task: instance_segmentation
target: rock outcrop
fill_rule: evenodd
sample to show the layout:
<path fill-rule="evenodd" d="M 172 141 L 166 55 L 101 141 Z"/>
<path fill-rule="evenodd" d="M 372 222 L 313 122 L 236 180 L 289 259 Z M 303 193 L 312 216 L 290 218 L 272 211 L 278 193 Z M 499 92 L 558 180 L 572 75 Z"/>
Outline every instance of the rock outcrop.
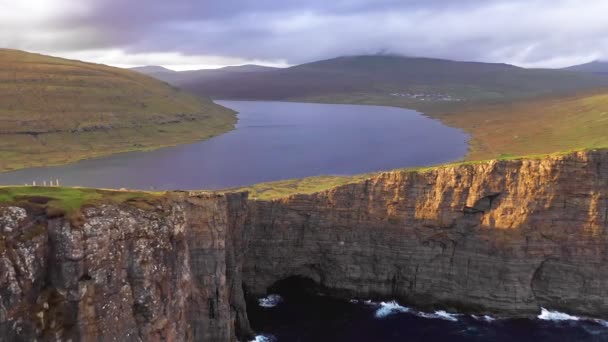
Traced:
<path fill-rule="evenodd" d="M 408 304 L 511 316 L 525 316 L 538 313 L 540 306 L 583 315 L 608 318 L 608 151 L 590 151 L 530 160 L 497 161 L 437 168 L 422 172 L 385 172 L 369 179 L 311 195 L 297 195 L 273 201 L 248 201 L 245 194 L 199 194 L 173 193 L 162 200 L 146 206 L 104 204 L 84 207 L 76 220 L 15 204 L 0 208 L 0 335 L 9 340 L 79 340 L 214 341 L 245 340 L 251 336 L 244 295 L 263 295 L 275 282 L 294 276 L 310 278 L 334 296 L 398 299 Z"/>
<path fill-rule="evenodd" d="M 171 198 L 147 207 L 101 205 L 85 207 L 77 219 L 64 217 L 52 218 L 17 207 L 0 208 L 0 339 L 10 341 L 59 340 L 86 341 L 228 341 L 237 339 L 237 330 L 243 334 L 250 334 L 242 290 L 241 269 L 243 255 L 242 236 L 247 216 L 245 194 L 216 195 L 212 194 L 187 197 L 183 194 L 174 194 Z"/>

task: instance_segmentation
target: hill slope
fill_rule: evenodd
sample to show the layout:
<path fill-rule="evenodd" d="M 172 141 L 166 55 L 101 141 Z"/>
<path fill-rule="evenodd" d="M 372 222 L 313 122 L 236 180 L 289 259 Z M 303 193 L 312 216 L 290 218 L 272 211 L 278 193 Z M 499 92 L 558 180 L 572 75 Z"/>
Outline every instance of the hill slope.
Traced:
<path fill-rule="evenodd" d="M 503 103 L 465 106 L 441 113 L 433 113 L 434 117 L 438 118 L 448 125 L 461 128 L 471 135 L 469 154 L 466 159 L 477 160 L 495 158 L 509 158 L 517 156 L 569 151 L 593 148 L 608 148 L 608 89 L 599 89 L 580 94 L 565 96 L 551 96 L 524 100 L 511 103 Z"/>
<path fill-rule="evenodd" d="M 118 152 L 154 148 L 203 139 L 230 130 L 236 120 L 233 112 L 206 100 L 187 94 L 153 78 L 134 72 L 112 67 L 62 59 L 19 51 L 2 49 L 0 53 L 0 155 L 0 170 L 63 163 L 90 157 Z"/>
<path fill-rule="evenodd" d="M 608 62 L 602 61 L 594 61 L 587 63 L 564 68 L 564 70 L 577 71 L 581 72 L 592 73 L 602 75 L 608 75 Z"/>
<path fill-rule="evenodd" d="M 424 58 L 412 58 L 397 56 L 355 56 L 337 58 L 261 73 L 225 74 L 211 82 L 205 79 L 178 80 L 173 83 L 178 86 L 200 95 L 231 99 L 305 99 L 322 102 L 355 102 L 372 97 L 380 104 L 397 102 L 404 105 L 428 102 L 449 102 L 510 99 L 551 93 L 576 91 L 608 84 L 608 80 L 596 76 L 561 70 L 525 69 L 505 64 L 462 62 Z"/>

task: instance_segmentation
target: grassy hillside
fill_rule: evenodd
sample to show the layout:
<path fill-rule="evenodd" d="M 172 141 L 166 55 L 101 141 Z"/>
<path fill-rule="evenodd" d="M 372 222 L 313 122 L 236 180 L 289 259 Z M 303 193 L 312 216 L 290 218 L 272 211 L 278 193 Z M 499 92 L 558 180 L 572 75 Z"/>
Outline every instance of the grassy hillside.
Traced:
<path fill-rule="evenodd" d="M 519 98 L 591 88 L 608 84 L 607 79 L 593 75 L 569 71 L 541 69 L 527 69 L 505 64 L 462 62 L 424 58 L 411 58 L 396 56 L 356 56 L 343 57 L 260 73 L 228 74 L 211 82 L 205 79 L 176 81 L 175 84 L 196 94 L 228 99 L 265 99 L 278 100 L 323 97 L 365 96 L 382 97 L 388 101 L 394 98 L 411 103 L 481 101 L 492 101 Z"/>
<path fill-rule="evenodd" d="M 449 125 L 462 128 L 472 136 L 470 152 L 467 158 L 473 160 L 547 153 L 594 148 L 608 148 L 608 89 L 592 91 L 576 95 L 556 97 L 544 97 L 511 103 L 469 106 L 433 115 Z"/>
<path fill-rule="evenodd" d="M 207 138 L 231 130 L 236 119 L 233 112 L 206 100 L 188 94 L 150 77 L 128 70 L 12 50 L 0 49 L 0 171 L 28 167 L 71 162 L 76 160 L 125 151 L 149 149 L 189 142 Z"/>

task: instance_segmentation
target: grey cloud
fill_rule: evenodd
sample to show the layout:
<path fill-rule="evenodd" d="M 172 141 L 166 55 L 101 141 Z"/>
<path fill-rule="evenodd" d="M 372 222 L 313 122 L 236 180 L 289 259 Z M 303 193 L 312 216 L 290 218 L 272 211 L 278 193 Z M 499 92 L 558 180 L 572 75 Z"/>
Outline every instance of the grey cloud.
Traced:
<path fill-rule="evenodd" d="M 589 0 L 582 4 L 577 0 L 437 0 L 311 0 L 307 1 L 285 0 L 158 0 L 136 1 L 112 0 L 82 0 L 89 7 L 85 14 L 58 17 L 53 22 L 58 31 L 70 29 L 73 34 L 59 36 L 57 47 L 63 50 L 101 49 L 118 48 L 132 54 L 142 54 L 156 52 L 174 52 L 195 56 L 223 56 L 243 59 L 276 60 L 284 59 L 293 64 L 342 55 L 372 53 L 382 51 L 409 55 L 485 61 L 501 61 L 533 66 L 583 62 L 591 58 L 608 57 L 608 23 L 603 18 L 604 13 L 608 13 L 608 3 L 603 0 Z"/>

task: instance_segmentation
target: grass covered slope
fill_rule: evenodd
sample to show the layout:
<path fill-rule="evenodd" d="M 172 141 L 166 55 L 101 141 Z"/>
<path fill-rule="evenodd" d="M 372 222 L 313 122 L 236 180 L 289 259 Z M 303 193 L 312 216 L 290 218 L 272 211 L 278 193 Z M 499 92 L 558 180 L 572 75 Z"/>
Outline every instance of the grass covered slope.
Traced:
<path fill-rule="evenodd" d="M 56 212 L 70 213 L 78 211 L 84 205 L 91 205 L 103 203 L 113 203 L 118 204 L 128 202 L 140 202 L 144 206 L 157 199 L 162 198 L 165 193 L 159 192 L 122 191 L 85 188 L 45 187 L 21 187 L 0 187 L 0 205 L 20 203 L 25 204 L 38 205 Z"/>
<path fill-rule="evenodd" d="M 562 152 L 585 149 L 604 148 L 608 147 L 608 90 L 597 90 L 583 94 L 559 97 L 546 97 L 511 103 L 469 106 L 446 112 L 431 114 L 449 125 L 462 128 L 472 136 L 467 160 L 477 160 Z"/>
<path fill-rule="evenodd" d="M 0 49 L 0 171 L 36 166 L 65 163 L 87 158 L 119 152 L 149 149 L 185 143 L 207 138 L 231 130 L 236 120 L 233 112 L 210 101 L 187 94 L 165 83 L 133 71 L 12 50 Z"/>

